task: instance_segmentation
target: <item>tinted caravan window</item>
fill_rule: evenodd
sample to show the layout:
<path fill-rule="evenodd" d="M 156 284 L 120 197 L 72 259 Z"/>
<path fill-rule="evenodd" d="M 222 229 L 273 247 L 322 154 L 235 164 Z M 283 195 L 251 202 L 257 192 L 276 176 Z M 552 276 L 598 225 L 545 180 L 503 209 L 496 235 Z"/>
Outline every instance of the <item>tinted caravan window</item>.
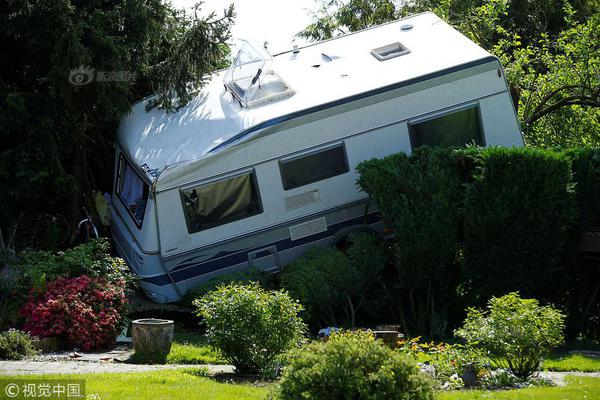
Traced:
<path fill-rule="evenodd" d="M 117 195 L 138 227 L 142 226 L 149 190 L 148 186 L 132 167 L 122 154 L 120 154 L 118 166 L 116 186 L 116 191 Z"/>
<path fill-rule="evenodd" d="M 280 168 L 284 190 L 288 190 L 311 183 L 348 172 L 349 168 L 343 143 L 339 145 L 306 155 L 300 156 L 285 160 L 280 160 Z"/>
<path fill-rule="evenodd" d="M 258 189 L 254 172 L 244 174 L 196 187 L 181 190 L 184 211 L 186 218 L 189 232 L 192 233 L 252 216 L 262 212 Z"/>
<path fill-rule="evenodd" d="M 469 144 L 484 145 L 483 135 L 480 124 L 479 112 L 478 107 L 472 107 L 421 122 L 410 124 L 410 131 L 412 147 L 413 149 L 423 145 L 444 147 L 463 146 Z"/>

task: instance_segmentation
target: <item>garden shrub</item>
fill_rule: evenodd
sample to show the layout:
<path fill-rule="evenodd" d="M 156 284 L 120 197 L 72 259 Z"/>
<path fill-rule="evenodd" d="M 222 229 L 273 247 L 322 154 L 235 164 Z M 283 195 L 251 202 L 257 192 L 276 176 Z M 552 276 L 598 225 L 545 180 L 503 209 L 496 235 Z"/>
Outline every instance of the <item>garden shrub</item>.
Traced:
<path fill-rule="evenodd" d="M 20 260 L 15 269 L 15 275 L 20 276 L 20 284 L 27 293 L 32 286 L 43 286 L 44 282 L 52 280 L 60 276 L 73 278 L 84 275 L 94 278 L 99 277 L 110 281 L 131 280 L 132 275 L 128 273 L 128 268 L 122 259 L 109 256 L 110 246 L 106 238 L 91 241 L 60 252 L 38 251 L 23 252 L 20 256 Z"/>
<path fill-rule="evenodd" d="M 197 312 L 207 327 L 207 336 L 211 344 L 220 350 L 224 357 L 234 365 L 238 371 L 249 372 L 261 372 L 267 370 L 275 359 L 284 352 L 302 343 L 305 326 L 298 314 L 302 310 L 302 306 L 291 298 L 285 291 L 268 291 L 262 288 L 256 282 L 243 285 L 232 284 L 225 286 L 221 286 L 195 301 Z"/>
<path fill-rule="evenodd" d="M 110 282 L 102 278 L 92 278 L 85 275 L 75 278 L 58 278 L 47 283 L 45 290 L 31 289 L 28 301 L 20 311 L 25 318 L 25 330 L 38 337 L 64 337 L 70 345 L 86 350 L 102 348 L 113 343 L 122 326 L 122 319 L 127 305 L 127 301 L 124 290 L 126 283 L 122 280 Z"/>
<path fill-rule="evenodd" d="M 321 324 L 336 326 L 340 325 L 352 327 L 356 324 L 356 314 L 363 304 L 367 295 L 367 291 L 374 286 L 380 277 L 380 272 L 387 264 L 383 240 L 370 233 L 356 233 L 349 236 L 349 246 L 345 252 L 329 247 L 322 248 L 318 247 L 309 250 L 305 255 L 286 267 L 282 274 L 281 281 L 283 286 L 306 307 L 305 317 L 317 326 Z"/>
<path fill-rule="evenodd" d="M 218 276 L 207 281 L 195 288 L 188 291 L 180 302 L 183 305 L 193 307 L 193 301 L 198 298 L 214 290 L 219 286 L 233 284 L 245 284 L 251 282 L 257 282 L 262 288 L 269 288 L 270 284 L 266 273 L 252 267 L 242 270 Z"/>
<path fill-rule="evenodd" d="M 518 378 L 527 379 L 537 370 L 543 357 L 555 347 L 563 343 L 564 315 L 558 310 L 549 306 L 543 306 L 535 299 L 522 299 L 518 293 L 511 293 L 501 297 L 493 297 L 489 302 L 487 311 L 472 308 L 468 310 L 468 314 L 462 327 L 455 331 L 455 335 L 465 340 L 467 344 L 485 351 L 498 366 L 509 369 Z"/>
<path fill-rule="evenodd" d="M 32 343 L 32 338 L 27 333 L 12 329 L 7 331 L 0 333 L 0 360 L 19 360 L 27 356 L 35 355 L 37 352 Z"/>
<path fill-rule="evenodd" d="M 569 230 L 576 218 L 577 213 L 570 178 L 570 163 L 565 155 L 552 151 L 527 148 L 508 148 L 494 147 L 482 149 L 476 156 L 473 181 L 467 185 L 464 208 L 464 250 L 463 269 L 475 302 L 481 304 L 494 295 L 502 295 L 511 291 L 519 291 L 525 295 L 542 299 L 557 299 L 563 281 L 561 263 Z"/>
<path fill-rule="evenodd" d="M 357 168 L 360 175 L 358 184 L 376 202 L 386 224 L 394 232 L 394 262 L 397 272 L 397 284 L 401 290 L 395 297 L 402 302 L 398 307 L 404 329 L 408 332 L 430 336 L 443 333 L 446 310 L 445 306 L 454 295 L 453 283 L 457 280 L 458 272 L 456 261 L 459 248 L 459 240 L 461 209 L 463 195 L 461 171 L 450 149 L 419 147 L 410 156 L 402 153 L 391 155 L 382 159 L 374 159 L 360 163 Z"/>
<path fill-rule="evenodd" d="M 377 342 L 370 333 L 364 332 L 334 333 L 327 342 L 313 342 L 304 348 L 291 351 L 287 358 L 288 365 L 284 369 L 275 397 L 281 400 L 312 399 L 352 399 L 371 400 L 380 399 L 425 400 L 434 399 L 434 393 L 430 379 L 419 371 L 412 359 Z"/>
<path fill-rule="evenodd" d="M 101 278 L 110 282 L 119 283 L 124 280 L 128 291 L 135 289 L 137 281 L 134 275 L 130 274 L 126 265 L 121 258 L 111 257 L 109 253 L 109 243 L 107 239 L 103 238 L 85 243 L 64 251 L 54 252 L 37 250 L 20 253 L 18 263 L 9 267 L 9 273 L 3 274 L 0 278 L 0 310 L 2 314 L 0 318 L 0 327 L 14 326 L 19 323 L 19 315 L 18 311 L 27 301 L 30 290 L 34 288 L 39 291 L 44 291 L 47 281 L 53 281 L 59 277 L 72 278 L 84 275 L 94 278 Z"/>
<path fill-rule="evenodd" d="M 418 362 L 432 365 L 435 369 L 435 377 L 442 387 L 450 387 L 455 389 L 466 386 L 476 386 L 489 372 L 489 368 L 490 360 L 482 350 L 461 344 L 451 344 L 442 342 L 438 343 L 430 342 L 421 342 L 421 337 L 416 337 L 399 341 L 397 351 L 409 354 Z"/>

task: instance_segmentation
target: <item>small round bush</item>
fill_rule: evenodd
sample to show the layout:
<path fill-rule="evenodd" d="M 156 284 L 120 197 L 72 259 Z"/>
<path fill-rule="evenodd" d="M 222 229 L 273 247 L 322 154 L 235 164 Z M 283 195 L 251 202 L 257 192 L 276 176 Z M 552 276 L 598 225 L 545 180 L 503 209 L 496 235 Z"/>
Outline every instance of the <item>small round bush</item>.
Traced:
<path fill-rule="evenodd" d="M 424 400 L 434 399 L 432 381 L 418 370 L 413 359 L 407 355 L 396 352 L 375 341 L 372 335 L 366 332 L 336 333 L 326 342 L 314 342 L 304 348 L 290 352 L 280 383 L 275 392 L 275 397 L 281 400 L 312 399 L 330 399 L 393 400 L 397 399 L 408 400 Z"/>
<path fill-rule="evenodd" d="M 7 331 L 0 333 L 0 359 L 7 360 L 19 360 L 27 356 L 33 355 L 37 352 L 32 343 L 32 338 L 27 333 L 12 329 Z"/>
<path fill-rule="evenodd" d="M 468 345 L 481 349 L 485 352 L 494 360 L 496 364 L 508 369 L 517 377 L 526 380 L 538 369 L 542 358 L 555 347 L 563 343 L 564 316 L 560 311 L 549 306 L 541 306 L 536 299 L 522 299 L 518 293 L 511 293 L 497 298 L 493 297 L 489 302 L 487 311 L 475 309 L 469 309 L 463 327 L 456 331 L 455 335 L 464 339 Z"/>
<path fill-rule="evenodd" d="M 98 349 L 113 343 L 120 329 L 127 302 L 125 294 L 125 280 L 109 282 L 102 278 L 93 278 L 83 275 L 75 278 L 59 278 L 47 283 L 45 290 L 32 289 L 28 301 L 21 309 L 21 313 L 26 319 L 25 330 L 36 336 L 43 337 L 65 337 L 70 345 L 86 350 Z"/>
<path fill-rule="evenodd" d="M 295 301 L 284 291 L 266 291 L 256 283 L 250 283 L 246 285 L 232 284 L 219 287 L 193 302 L 207 327 L 207 335 L 211 344 L 218 348 L 222 353 L 240 372 L 262 372 L 267 370 L 278 356 L 303 342 L 303 335 L 306 328 L 298 314 L 302 309 L 301 305 Z"/>

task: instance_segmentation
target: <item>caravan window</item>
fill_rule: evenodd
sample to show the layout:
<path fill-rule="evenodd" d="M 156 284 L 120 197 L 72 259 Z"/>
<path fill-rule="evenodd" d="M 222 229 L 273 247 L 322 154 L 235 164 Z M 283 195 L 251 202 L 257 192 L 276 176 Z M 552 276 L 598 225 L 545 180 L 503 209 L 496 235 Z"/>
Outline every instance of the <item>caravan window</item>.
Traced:
<path fill-rule="evenodd" d="M 148 186 L 132 167 L 121 153 L 119 157 L 117 181 L 116 182 L 116 191 L 117 195 L 129 212 L 130 215 L 138 227 L 142 226 L 148 195 Z"/>
<path fill-rule="evenodd" d="M 189 233 L 192 233 L 252 216 L 263 212 L 254 171 L 208 184 L 181 190 L 181 195 Z"/>
<path fill-rule="evenodd" d="M 412 146 L 413 149 L 423 145 L 445 147 L 463 146 L 469 144 L 484 145 L 483 135 L 480 124 L 479 109 L 475 106 L 416 123 L 409 124 L 409 128 Z"/>
<path fill-rule="evenodd" d="M 345 149 L 342 143 L 333 147 L 308 154 L 287 159 L 280 161 L 280 168 L 284 190 L 288 190 L 311 183 L 348 172 L 349 170 Z"/>

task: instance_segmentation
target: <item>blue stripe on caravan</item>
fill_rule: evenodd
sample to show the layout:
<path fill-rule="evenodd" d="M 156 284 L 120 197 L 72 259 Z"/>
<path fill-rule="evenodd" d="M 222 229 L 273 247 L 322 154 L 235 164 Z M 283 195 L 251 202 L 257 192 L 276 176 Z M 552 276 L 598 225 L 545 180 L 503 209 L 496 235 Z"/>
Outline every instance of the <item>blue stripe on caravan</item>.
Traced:
<path fill-rule="evenodd" d="M 296 118 L 365 98 L 380 94 L 404 87 L 452 73 L 489 63 L 498 60 L 492 56 L 484 57 L 484 58 L 431 73 L 404 81 L 385 86 L 347 97 L 298 111 L 269 120 L 256 125 L 241 132 L 210 149 L 207 153 L 212 153 L 241 140 L 256 131 L 277 125 Z"/>
<path fill-rule="evenodd" d="M 201 263 L 191 265 L 185 269 L 175 270 L 171 271 L 171 276 L 175 282 L 177 282 L 189 279 L 248 261 L 248 257 L 247 253 L 264 247 L 272 246 L 276 246 L 278 251 L 284 251 L 332 236 L 343 228 L 358 224 L 365 219 L 365 215 L 351 219 L 329 226 L 326 231 L 293 241 L 289 238 L 284 239 L 271 243 L 252 248 L 223 257 L 216 259 L 210 259 Z M 153 277 L 143 278 L 142 281 L 159 286 L 169 285 L 172 282 L 167 274 Z M 367 214 L 366 219 L 367 224 L 373 224 L 381 219 L 378 212 Z"/>

